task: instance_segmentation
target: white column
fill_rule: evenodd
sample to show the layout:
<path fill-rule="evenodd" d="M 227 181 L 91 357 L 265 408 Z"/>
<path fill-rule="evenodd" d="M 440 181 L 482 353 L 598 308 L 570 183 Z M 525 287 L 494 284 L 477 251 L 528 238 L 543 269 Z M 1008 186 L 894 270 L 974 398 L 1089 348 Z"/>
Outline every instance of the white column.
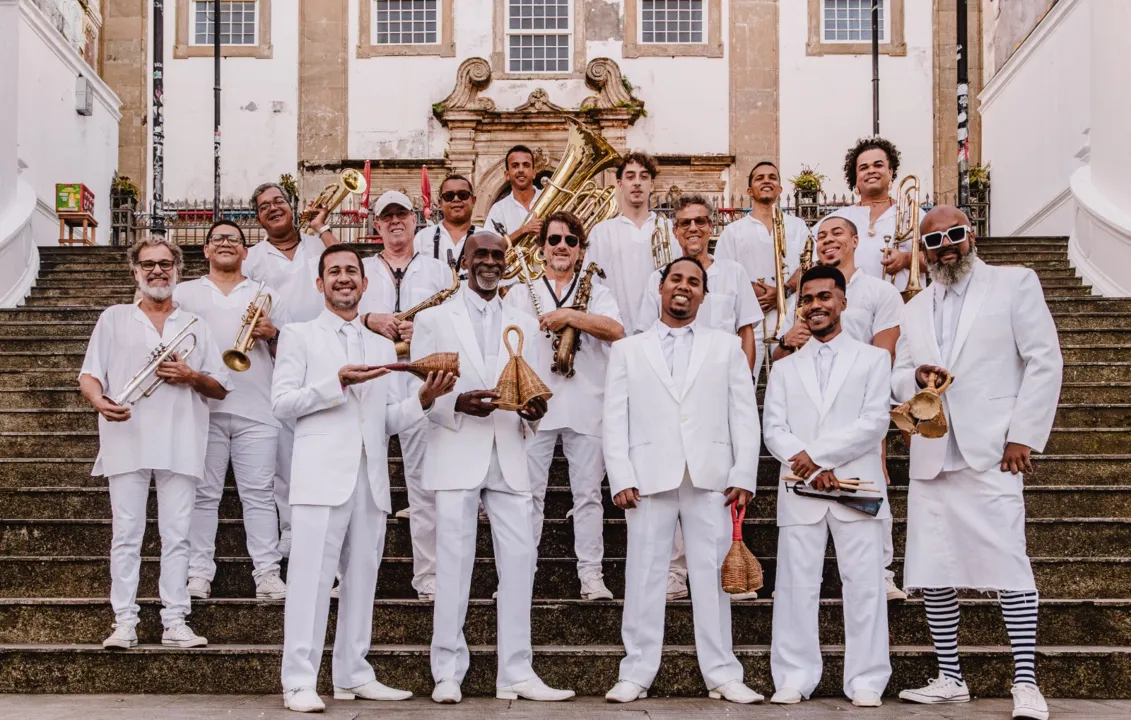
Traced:
<path fill-rule="evenodd" d="M 1128 123 L 1131 118 L 1131 84 L 1127 77 L 1127 70 L 1131 65 L 1131 45 L 1127 42 L 1126 31 L 1131 25 L 1131 3 L 1126 0 L 1095 0 L 1092 4 L 1092 32 L 1091 45 L 1092 74 L 1091 111 L 1090 152 L 1091 180 L 1098 192 L 1124 213 L 1131 214 L 1131 135 L 1128 131 Z"/>
<path fill-rule="evenodd" d="M 0 73 L 0 98 L 7 98 L 6 102 L 0 102 L 0 218 L 14 204 L 18 171 L 17 146 L 17 103 L 13 100 L 18 97 L 19 55 L 18 51 L 21 20 L 18 0 L 0 0 L 0 68 L 5 68 Z"/>

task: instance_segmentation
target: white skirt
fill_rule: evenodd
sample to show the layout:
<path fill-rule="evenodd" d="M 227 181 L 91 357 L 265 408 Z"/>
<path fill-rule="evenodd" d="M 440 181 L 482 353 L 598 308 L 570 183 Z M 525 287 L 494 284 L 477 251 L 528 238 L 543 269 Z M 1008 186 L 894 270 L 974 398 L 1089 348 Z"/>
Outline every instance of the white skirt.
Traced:
<path fill-rule="evenodd" d="M 1022 476 L 1000 471 L 996 468 L 982 472 L 968 468 L 958 471 L 941 473 L 933 480 L 912 480 L 909 487 L 904 582 L 908 589 L 949 588 L 983 590 L 1031 591 L 1036 589 L 1033 575 L 1026 549 L 1025 516 Z"/>

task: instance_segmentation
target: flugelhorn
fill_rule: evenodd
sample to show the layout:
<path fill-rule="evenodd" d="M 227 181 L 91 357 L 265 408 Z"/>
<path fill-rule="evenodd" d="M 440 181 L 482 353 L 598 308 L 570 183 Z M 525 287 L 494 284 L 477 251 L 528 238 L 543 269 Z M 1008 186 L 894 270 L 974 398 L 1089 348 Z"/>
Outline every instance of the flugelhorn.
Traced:
<path fill-rule="evenodd" d="M 906 303 L 922 290 L 920 275 L 920 244 L 921 240 L 920 223 L 920 185 L 918 177 L 914 175 L 908 175 L 900 183 L 897 193 L 897 211 L 895 237 L 897 249 L 900 242 L 911 238 L 909 278 L 906 287 L 900 294 Z M 896 282 L 894 273 L 891 278 L 892 283 Z"/>
<path fill-rule="evenodd" d="M 313 202 L 310 208 L 302 211 L 299 216 L 299 226 L 300 232 L 308 232 L 310 228 L 310 222 L 322 209 L 331 214 L 342 203 L 349 194 L 363 194 L 367 188 L 367 183 L 363 175 L 360 171 L 351 168 L 341 172 L 340 183 L 332 183 L 327 185 Z"/>
<path fill-rule="evenodd" d="M 244 316 L 233 346 L 222 354 L 222 359 L 226 366 L 235 372 L 243 372 L 249 369 L 251 365 L 250 353 L 255 344 L 254 329 L 260 318 L 265 315 L 269 316 L 273 303 L 271 294 L 264 292 L 265 283 L 261 281 L 255 295 Z"/>
<path fill-rule="evenodd" d="M 165 382 L 165 378 L 157 378 L 143 388 L 143 384 L 154 376 L 160 364 L 169 360 L 174 354 L 178 354 L 183 363 L 197 347 L 197 337 L 189 331 L 198 318 L 194 317 L 166 344 L 158 344 L 147 359 L 145 365 L 133 376 L 120 393 L 110 399 L 118 406 L 131 406 L 150 396 Z M 193 344 L 181 353 L 181 345 L 191 338 Z"/>

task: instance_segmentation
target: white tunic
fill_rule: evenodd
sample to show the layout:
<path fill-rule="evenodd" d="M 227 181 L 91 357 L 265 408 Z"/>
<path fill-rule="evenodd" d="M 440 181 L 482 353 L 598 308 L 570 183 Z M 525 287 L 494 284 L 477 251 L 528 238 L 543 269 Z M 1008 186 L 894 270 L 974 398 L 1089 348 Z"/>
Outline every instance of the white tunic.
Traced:
<path fill-rule="evenodd" d="M 434 260 L 430 255 L 414 254 L 398 285 L 387 263 L 378 255 L 363 258 L 363 265 L 368 283 L 368 288 L 361 300 L 359 313 L 403 313 L 452 284 L 451 270 L 445 261 Z"/>
<path fill-rule="evenodd" d="M 896 226 L 896 206 L 894 204 L 877 219 L 873 228 L 874 235 L 869 232 L 870 210 L 868 206 L 853 205 L 840 208 L 826 217 L 845 217 L 856 225 L 859 236 L 859 242 L 855 254 L 855 264 L 858 269 L 879 279 L 885 279 L 882 261 L 884 256 L 885 236 L 892 236 L 891 248 L 895 248 L 894 238 Z M 910 271 L 906 269 L 899 272 L 896 277 L 896 289 L 902 291 L 906 286 Z M 899 244 L 899 250 L 910 251 L 910 238 Z M 817 236 L 822 220 L 813 227 L 813 235 Z"/>
<path fill-rule="evenodd" d="M 741 219 L 726 226 L 716 244 L 713 256 L 718 259 L 727 259 L 737 261 L 747 272 L 750 282 L 761 280 L 773 285 L 775 276 L 773 239 L 765 224 L 750 213 Z M 800 265 L 800 257 L 810 231 L 804 221 L 787 213 L 784 217 L 786 240 L 785 276 L 787 280 Z"/>
<path fill-rule="evenodd" d="M 206 276 L 179 284 L 174 291 L 174 301 L 184 310 L 199 316 L 208 326 L 218 345 L 226 349 L 232 347 L 241 328 L 244 316 L 259 289 L 259 283 L 245 278 L 227 296 Z M 257 339 L 250 353 L 251 366 L 247 371 L 230 373 L 232 390 L 224 400 L 206 400 L 211 412 L 226 413 L 275 427 L 281 426 L 273 413 L 271 405 L 271 387 L 274 365 L 267 343 Z M 272 297 L 272 307 L 269 316 L 277 327 L 285 326 L 285 309 L 279 293 L 265 286 L 263 291 Z"/>
<path fill-rule="evenodd" d="M 584 435 L 600 436 L 605 381 L 610 343 L 598 340 L 589 334 L 582 333 L 580 345 L 574 360 L 575 375 L 568 379 L 543 367 L 533 368 L 554 394 L 546 414 L 539 425 L 539 432 L 565 428 Z M 613 293 L 606 287 L 594 282 L 588 306 L 588 313 L 604 316 L 622 322 Z M 528 289 L 522 284 L 511 289 L 504 300 L 505 305 L 537 317 Z M 533 284 L 543 312 L 548 313 L 557 308 L 550 284 L 543 278 Z M 526 342 L 534 342 L 544 345 L 544 357 L 553 357 L 552 340 L 542 332 L 535 338 L 526 337 Z M 561 308 L 573 306 L 576 295 L 578 282 L 563 289 L 566 294 L 561 300 Z"/>
<path fill-rule="evenodd" d="M 99 416 L 100 451 L 91 475 L 110 476 L 145 470 L 166 470 L 203 479 L 209 420 L 209 409 L 203 397 L 188 386 L 163 383 L 153 394 L 132 407 L 130 420 L 112 423 Z M 90 375 L 101 383 L 105 395 L 112 397 L 120 393 L 138 371 L 143 367 L 156 346 L 169 341 L 196 316 L 176 307 L 166 320 L 160 335 L 138 304 L 121 304 L 107 308 L 99 318 L 90 340 L 80 375 Z M 208 324 L 198 320 L 192 330 L 199 347 L 186 359 L 191 368 L 214 378 L 229 391 L 233 388 Z M 183 348 L 190 347 L 193 341 L 186 339 Z"/>
<path fill-rule="evenodd" d="M 733 261 L 715 259 L 707 269 L 707 291 L 696 322 L 704 323 L 709 327 L 735 334 L 739 329 L 748 325 L 759 327 L 764 317 L 752 287 L 742 266 Z M 637 332 L 643 332 L 652 326 L 660 317 L 660 269 L 652 273 L 647 282 L 643 300 L 639 308 Z"/>
<path fill-rule="evenodd" d="M 304 234 L 295 252 L 294 259 L 290 260 L 266 240 L 261 241 L 251 247 L 243 266 L 243 273 L 252 280 L 266 282 L 268 286 L 275 288 L 286 301 L 290 322 L 305 322 L 315 319 L 325 307 L 325 299 L 316 286 L 318 261 L 325 248 L 324 243 L 318 238 Z"/>
<path fill-rule="evenodd" d="M 668 224 L 668 235 L 671 240 L 671 256 L 674 260 L 682 255 L 681 248 L 676 240 L 669 221 L 653 212 L 639 229 L 628 217 L 620 215 L 598 223 L 590 232 L 585 262 L 596 262 L 606 274 L 606 279 L 602 282 L 612 289 L 627 335 L 649 328 L 654 320 L 642 321 L 637 317 L 646 290 L 655 290 L 658 286 L 648 286 L 649 279 L 655 269 L 650 239 L 658 221 Z"/>
<path fill-rule="evenodd" d="M 494 204 L 490 210 L 483 227 L 491 232 L 496 232 L 495 222 L 499 222 L 505 229 L 507 234 L 511 234 L 521 227 L 529 214 L 529 210 L 516 200 L 512 192 Z M 541 194 L 541 189 L 535 189 L 535 193 L 531 201 L 530 208 L 534 206 Z"/>
<path fill-rule="evenodd" d="M 866 344 L 872 344 L 875 335 L 885 330 L 899 326 L 904 305 L 901 295 L 890 282 L 886 282 L 857 270 L 847 282 L 846 294 L 847 306 L 841 315 L 841 326 L 850 337 Z M 783 335 L 796 321 L 796 302 L 799 294 L 795 294 L 789 303 L 790 311 L 783 327 Z"/>

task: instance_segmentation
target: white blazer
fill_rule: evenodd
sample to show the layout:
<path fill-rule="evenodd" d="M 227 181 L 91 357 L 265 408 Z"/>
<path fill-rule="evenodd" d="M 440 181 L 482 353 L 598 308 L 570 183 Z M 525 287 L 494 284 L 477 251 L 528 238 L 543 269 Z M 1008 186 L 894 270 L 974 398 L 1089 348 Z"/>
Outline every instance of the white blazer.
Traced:
<path fill-rule="evenodd" d="M 498 410 L 483 418 L 455 412 L 455 403 L 460 394 L 473 390 L 494 389 L 509 354 L 500 338 L 496 368 L 486 368 L 464 298 L 460 294 L 443 305 L 423 311 L 415 319 L 411 350 L 412 360 L 437 352 L 458 352 L 460 357 L 460 376 L 453 391 L 437 399 L 427 414 L 430 421 L 423 471 L 423 487 L 428 490 L 464 490 L 478 487 L 486 476 L 490 465 L 492 446 L 496 447 L 504 479 L 508 487 L 517 492 L 527 492 L 530 488 L 523 436 L 534 431 L 538 425 L 522 420 L 515 412 Z M 540 331 L 537 321 L 524 312 L 503 305 L 500 326 L 518 325 L 526 338 L 522 355 L 540 377 L 549 372 L 551 361 L 539 348 L 540 343 L 531 342 Z M 459 292 L 471 292 L 466 286 Z M 513 292 L 526 292 L 522 287 Z"/>
<path fill-rule="evenodd" d="M 338 377 L 339 370 L 348 363 L 338 332 L 343 320 L 326 309 L 314 321 L 290 324 L 283 328 L 278 347 L 272 392 L 272 405 L 275 416 L 281 420 L 296 418 L 289 503 L 337 507 L 347 501 L 355 488 L 363 447 L 367 460 L 367 473 L 374 498 L 380 510 L 391 513 L 387 455 L 388 436 L 402 431 L 425 416 L 415 392 L 405 398 L 403 385 L 389 375 L 343 390 Z M 364 364 L 378 365 L 396 362 L 395 348 L 389 339 L 362 329 Z M 359 392 L 358 398 L 346 398 L 353 391 Z"/>
<path fill-rule="evenodd" d="M 765 442 L 770 452 L 781 464 L 780 479 L 791 473 L 789 458 L 804 450 L 820 468 L 833 471 L 838 478 L 855 478 L 872 483 L 885 500 L 877 517 L 890 518 L 880 447 L 889 427 L 891 360 L 887 351 L 860 342 L 843 333 L 837 339 L 838 350 L 822 401 L 814 357 L 821 344 L 815 340 L 808 342 L 796 353 L 774 363 L 767 387 L 764 408 Z M 786 489 L 785 480 L 780 480 L 777 505 L 778 526 L 804 525 L 819 522 L 829 511 L 842 522 L 870 519 L 869 515 L 830 501 L 799 496 Z"/>
<path fill-rule="evenodd" d="M 943 407 L 963 458 L 971 468 L 983 472 L 999 465 L 1007 442 L 1016 442 L 1042 452 L 1051 430 L 1062 384 L 1063 364 L 1057 331 L 1035 271 L 1021 267 L 993 267 L 977 261 L 963 302 L 949 358 L 942 358 L 935 331 L 934 304 L 944 288 L 936 282 L 911 300 L 904 308 L 892 380 L 894 402 L 906 402 L 917 392 L 916 368 L 925 364 L 940 366 L 951 372 L 956 379 L 943 396 Z M 943 470 L 950 434 L 938 439 L 912 438 L 909 473 L 912 479 L 932 479 Z"/>
<path fill-rule="evenodd" d="M 644 496 L 679 488 L 687 468 L 694 487 L 718 492 L 734 486 L 754 492 L 760 449 L 760 429 L 752 376 L 737 336 L 697 324 L 683 388 L 675 387 L 655 326 L 641 333 L 612 343 L 606 380 L 603 425 L 604 453 L 612 494 L 634 487 Z"/>

